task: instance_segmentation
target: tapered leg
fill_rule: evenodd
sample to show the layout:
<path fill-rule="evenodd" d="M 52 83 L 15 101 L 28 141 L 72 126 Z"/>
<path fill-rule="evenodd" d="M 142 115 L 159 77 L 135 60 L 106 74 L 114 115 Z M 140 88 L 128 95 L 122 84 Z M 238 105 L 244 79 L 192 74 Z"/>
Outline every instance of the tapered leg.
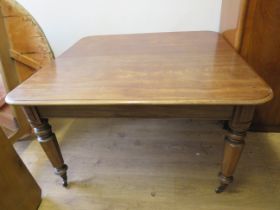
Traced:
<path fill-rule="evenodd" d="M 233 182 L 233 175 L 236 168 L 242 152 L 245 144 L 246 133 L 250 126 L 253 118 L 254 111 L 254 107 L 244 106 L 245 107 L 236 107 L 233 115 L 233 119 L 229 123 L 228 128 L 229 126 L 229 132 L 225 138 L 224 155 L 221 172 L 220 172 L 219 176 L 221 184 L 216 190 L 217 193 L 221 193 L 226 189 L 229 184 Z"/>
<path fill-rule="evenodd" d="M 51 127 L 49 124 L 47 119 L 41 119 L 37 110 L 36 107 L 24 107 L 25 112 L 37 138 L 42 147 L 53 166 L 56 170 L 55 173 L 63 178 L 63 186 L 67 187 L 67 166 L 64 162 L 60 149 L 60 148 L 55 135 L 52 131 Z"/>

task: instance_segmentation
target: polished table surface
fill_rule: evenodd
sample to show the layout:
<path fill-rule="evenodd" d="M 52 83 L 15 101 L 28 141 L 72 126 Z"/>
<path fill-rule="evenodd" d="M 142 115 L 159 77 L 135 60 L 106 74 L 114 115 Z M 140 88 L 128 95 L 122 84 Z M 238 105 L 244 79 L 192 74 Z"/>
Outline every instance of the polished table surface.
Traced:
<path fill-rule="evenodd" d="M 97 36 L 84 38 L 60 56 L 52 63 L 41 70 L 10 93 L 6 99 L 8 103 L 16 105 L 59 105 L 136 104 L 167 104 L 224 105 L 228 104 L 233 105 L 252 105 L 261 104 L 268 101 L 272 98 L 272 91 L 263 81 L 243 60 L 218 33 L 210 32 L 177 32 L 173 33 L 167 33 Z"/>
<path fill-rule="evenodd" d="M 52 63 L 41 70 L 8 94 L 6 101 L 14 105 L 23 105 L 31 125 L 38 139 L 52 164 L 56 169 L 56 173 L 63 178 L 65 187 L 67 183 L 67 167 L 64 162 L 57 140 L 46 118 L 53 117 L 178 117 L 196 119 L 219 120 L 228 120 L 229 131 L 225 138 L 224 156 L 221 169 L 220 178 L 221 183 L 216 192 L 223 192 L 233 180 L 233 175 L 244 146 L 246 133 L 249 128 L 254 115 L 255 106 L 268 102 L 273 96 L 272 90 L 267 85 L 228 44 L 218 33 L 210 32 L 177 32 L 168 33 L 98 36 L 84 38 L 59 57 Z"/>

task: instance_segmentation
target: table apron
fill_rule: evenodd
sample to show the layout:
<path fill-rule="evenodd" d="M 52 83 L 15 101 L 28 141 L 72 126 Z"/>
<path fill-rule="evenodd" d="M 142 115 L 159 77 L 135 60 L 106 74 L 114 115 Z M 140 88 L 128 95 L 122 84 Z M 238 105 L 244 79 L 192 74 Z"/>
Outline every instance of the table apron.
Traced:
<path fill-rule="evenodd" d="M 127 118 L 131 117 L 140 118 L 181 118 L 219 120 L 228 120 L 232 119 L 233 112 L 234 110 L 234 106 L 222 106 L 204 105 L 200 106 L 192 105 L 165 105 L 161 106 L 155 105 L 109 105 L 103 106 L 99 105 L 93 106 L 76 106 L 37 106 L 37 110 L 42 118 L 52 118 L 56 117 L 61 118 Z"/>

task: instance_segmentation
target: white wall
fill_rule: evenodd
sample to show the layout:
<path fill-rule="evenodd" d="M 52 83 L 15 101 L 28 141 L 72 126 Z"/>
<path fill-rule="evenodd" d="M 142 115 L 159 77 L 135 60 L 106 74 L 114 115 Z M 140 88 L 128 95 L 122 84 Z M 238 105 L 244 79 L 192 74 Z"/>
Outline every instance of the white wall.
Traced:
<path fill-rule="evenodd" d="M 220 12 L 222 0 L 77 0 L 18 0 L 35 18 L 39 23 L 43 29 L 53 48 L 56 55 L 61 53 L 82 37 L 88 35 L 135 33 L 156 32 L 177 31 L 206 30 L 219 31 Z"/>

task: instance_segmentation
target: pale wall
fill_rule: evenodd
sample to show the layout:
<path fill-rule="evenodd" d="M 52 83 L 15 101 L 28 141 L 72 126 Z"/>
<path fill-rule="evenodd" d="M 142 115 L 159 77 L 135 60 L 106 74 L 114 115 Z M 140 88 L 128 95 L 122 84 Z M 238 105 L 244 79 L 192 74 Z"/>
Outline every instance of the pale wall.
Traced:
<path fill-rule="evenodd" d="M 78 40 L 84 36 L 102 34 L 144 33 L 149 32 L 183 31 L 198 30 L 204 30 L 219 31 L 220 12 L 222 0 L 81 0 L 77 1 L 69 0 L 18 0 L 25 8 L 29 10 L 44 30 L 53 48 L 56 55 L 58 55 Z"/>

